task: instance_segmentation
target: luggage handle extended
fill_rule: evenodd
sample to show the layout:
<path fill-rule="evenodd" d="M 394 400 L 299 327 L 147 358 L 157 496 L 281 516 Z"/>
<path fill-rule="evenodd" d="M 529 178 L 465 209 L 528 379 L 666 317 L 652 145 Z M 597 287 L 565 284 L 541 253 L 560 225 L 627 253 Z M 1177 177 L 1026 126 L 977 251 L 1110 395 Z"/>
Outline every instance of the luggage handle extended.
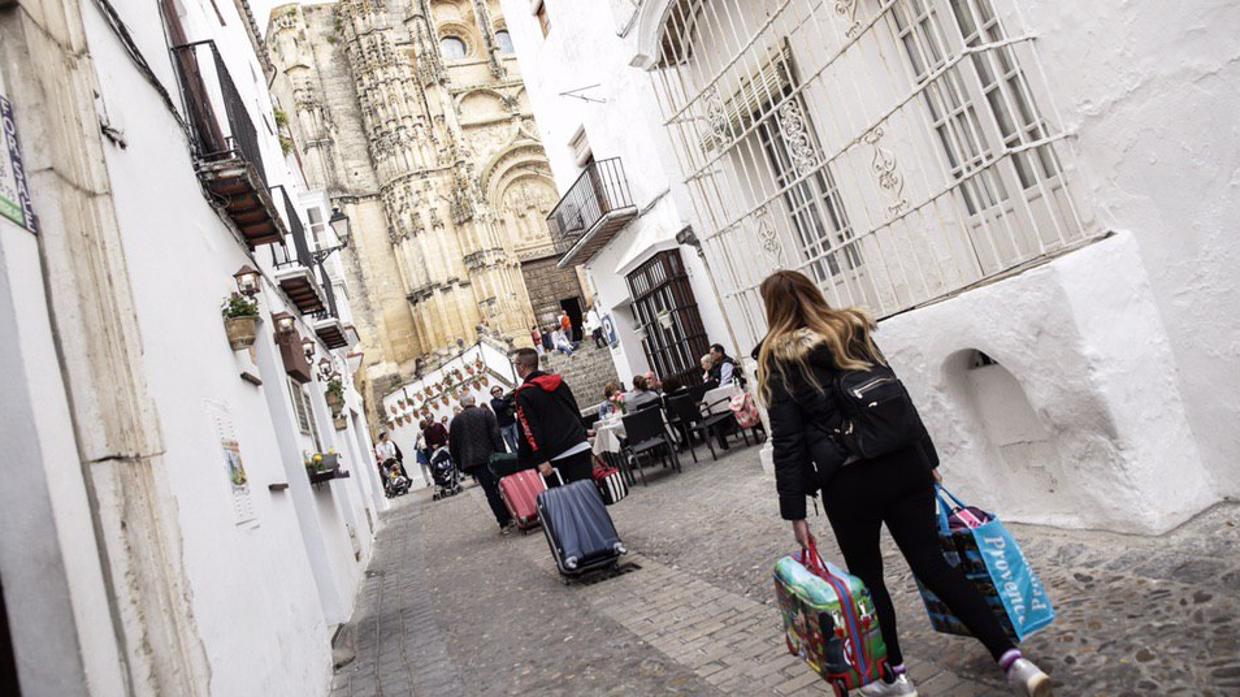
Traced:
<path fill-rule="evenodd" d="M 558 482 L 560 487 L 564 487 L 564 482 L 558 468 L 548 462 L 552 469 Z M 543 475 L 544 480 L 548 479 L 547 475 Z"/>

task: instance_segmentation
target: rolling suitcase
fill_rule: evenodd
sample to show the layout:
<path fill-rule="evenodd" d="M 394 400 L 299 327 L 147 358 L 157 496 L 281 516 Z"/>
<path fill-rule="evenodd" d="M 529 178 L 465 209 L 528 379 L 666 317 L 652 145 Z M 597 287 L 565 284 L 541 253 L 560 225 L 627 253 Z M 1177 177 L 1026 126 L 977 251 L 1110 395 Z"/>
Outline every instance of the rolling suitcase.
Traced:
<path fill-rule="evenodd" d="M 537 470 L 523 470 L 502 478 L 499 483 L 500 493 L 518 528 L 525 532 L 539 524 L 539 507 L 537 502 L 539 495 L 547 489 L 545 482 Z"/>
<path fill-rule="evenodd" d="M 822 560 L 812 540 L 810 546 L 799 554 L 782 558 L 776 565 L 774 574 L 776 598 L 784 623 L 785 640 L 789 652 L 800 657 L 831 686 L 837 697 L 843 697 L 851 690 L 876 681 L 888 670 L 887 651 L 881 633 L 874 604 L 869 592 L 859 579 Z"/>
<path fill-rule="evenodd" d="M 567 578 L 578 576 L 589 571 L 616 564 L 620 555 L 626 552 L 594 481 L 579 481 L 568 485 L 548 489 L 537 496 L 538 511 L 548 543 L 561 575 Z"/>

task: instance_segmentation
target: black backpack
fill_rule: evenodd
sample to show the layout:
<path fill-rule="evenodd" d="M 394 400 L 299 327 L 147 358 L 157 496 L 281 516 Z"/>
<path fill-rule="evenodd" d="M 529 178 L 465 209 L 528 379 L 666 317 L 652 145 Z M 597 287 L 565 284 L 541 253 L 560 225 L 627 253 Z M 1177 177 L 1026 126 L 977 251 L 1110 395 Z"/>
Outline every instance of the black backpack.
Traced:
<path fill-rule="evenodd" d="M 888 366 L 876 365 L 868 370 L 843 371 L 834 380 L 834 391 L 843 419 L 835 434 L 839 442 L 851 453 L 862 459 L 870 459 L 909 447 L 924 438 L 926 433 L 915 406 L 904 385 Z"/>

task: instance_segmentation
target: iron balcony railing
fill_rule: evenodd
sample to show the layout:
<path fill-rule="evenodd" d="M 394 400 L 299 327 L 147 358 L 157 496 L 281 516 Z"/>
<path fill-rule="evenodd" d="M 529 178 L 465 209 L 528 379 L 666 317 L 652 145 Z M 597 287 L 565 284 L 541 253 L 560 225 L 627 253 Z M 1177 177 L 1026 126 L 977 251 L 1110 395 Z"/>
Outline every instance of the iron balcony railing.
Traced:
<path fill-rule="evenodd" d="M 590 163 L 557 204 L 548 217 L 548 224 L 554 238 L 558 242 L 570 245 L 611 212 L 633 206 L 629 185 L 619 158 L 611 158 Z"/>
<path fill-rule="evenodd" d="M 200 160 L 211 162 L 239 158 L 252 166 L 262 181 L 266 180 L 259 143 L 258 132 L 242 98 L 214 42 L 208 39 L 171 48 L 185 108 L 195 141 L 193 145 Z M 217 115 L 221 110 L 226 118 L 222 119 Z"/>
<path fill-rule="evenodd" d="M 334 318 L 339 318 L 339 314 L 332 281 L 328 274 L 324 264 L 320 261 L 318 264 L 319 273 L 321 284 L 324 294 L 324 309 L 314 314 L 314 319 L 319 320 Z"/>
<path fill-rule="evenodd" d="M 307 269 L 313 269 L 314 263 L 314 256 L 310 250 L 306 236 L 306 232 L 296 208 L 281 184 L 271 188 L 272 195 L 278 206 L 282 198 L 285 214 L 286 222 L 293 241 L 293 251 L 291 255 L 286 242 L 282 241 L 277 245 L 272 245 L 273 264 L 277 269 L 293 264 L 298 264 Z"/>

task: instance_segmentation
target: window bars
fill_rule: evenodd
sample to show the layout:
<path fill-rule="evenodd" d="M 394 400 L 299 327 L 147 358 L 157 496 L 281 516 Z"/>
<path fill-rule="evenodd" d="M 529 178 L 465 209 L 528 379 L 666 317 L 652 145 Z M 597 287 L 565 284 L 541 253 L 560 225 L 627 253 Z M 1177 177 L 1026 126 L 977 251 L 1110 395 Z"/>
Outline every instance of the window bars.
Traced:
<path fill-rule="evenodd" d="M 1057 130 L 1040 66 L 1018 10 L 987 0 L 675 0 L 665 16 L 658 63 L 651 74 L 667 128 L 704 232 L 704 249 L 741 342 L 755 342 L 766 330 L 757 286 L 775 268 L 799 269 L 814 279 L 834 305 L 864 305 L 882 317 L 934 300 L 1078 243 L 1092 233 L 1069 192 L 1065 134 Z"/>

